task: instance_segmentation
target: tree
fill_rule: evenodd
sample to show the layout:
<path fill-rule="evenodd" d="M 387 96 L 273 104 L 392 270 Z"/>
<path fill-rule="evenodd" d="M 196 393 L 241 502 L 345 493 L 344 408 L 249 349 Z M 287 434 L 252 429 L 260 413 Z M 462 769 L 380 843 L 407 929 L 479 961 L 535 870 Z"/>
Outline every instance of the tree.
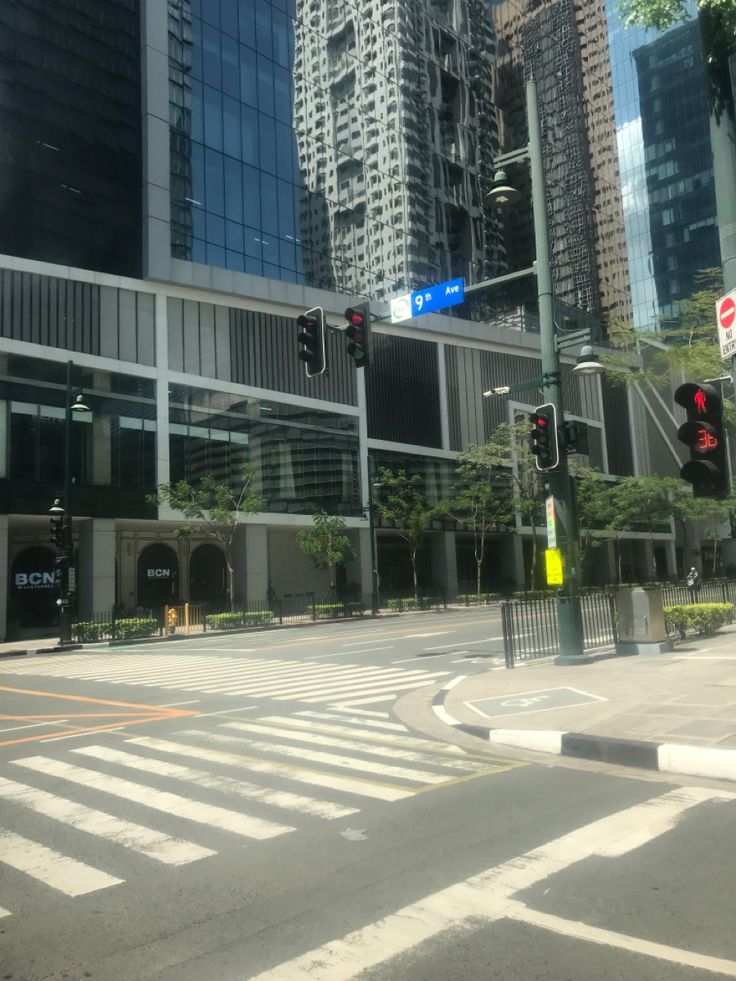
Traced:
<path fill-rule="evenodd" d="M 181 512 L 188 523 L 177 528 L 176 533 L 179 538 L 189 537 L 196 533 L 200 533 L 220 546 L 224 554 L 227 568 L 230 609 L 234 611 L 234 580 L 233 547 L 237 529 L 247 515 L 263 510 L 264 498 L 253 490 L 254 473 L 252 467 L 246 465 L 242 470 L 235 490 L 228 484 L 218 482 L 212 474 L 207 474 L 194 484 L 185 480 L 159 485 L 156 494 L 146 497 L 147 502 L 156 505 L 166 504 L 174 510 Z"/>
<path fill-rule="evenodd" d="M 646 476 L 620 477 L 610 492 L 610 509 L 607 526 L 616 540 L 617 556 L 618 582 L 622 582 L 622 560 L 621 541 L 623 532 L 637 530 L 648 532 L 652 538 L 657 527 L 668 522 L 676 511 L 678 500 L 691 492 L 682 481 L 674 477 Z"/>
<path fill-rule="evenodd" d="M 437 513 L 446 514 L 458 523 L 470 529 L 473 535 L 474 555 L 476 566 L 476 595 L 481 596 L 481 577 L 487 537 L 491 530 L 508 526 L 513 522 L 514 505 L 507 474 L 500 472 L 488 443 L 483 446 L 472 444 L 459 456 L 456 493 L 450 500 L 440 502 L 437 506 Z"/>
<path fill-rule="evenodd" d="M 607 539 L 611 537 L 612 503 L 612 482 L 605 479 L 602 473 L 589 467 L 585 467 L 573 462 L 570 466 L 570 473 L 575 485 L 575 496 L 579 527 L 579 569 L 584 570 L 584 563 L 587 556 Z"/>
<path fill-rule="evenodd" d="M 730 531 L 730 518 L 736 507 L 736 497 L 730 496 L 722 499 L 714 498 L 696 498 L 686 492 L 679 499 L 674 502 L 673 515 L 683 521 L 703 522 L 704 528 L 704 535 L 713 543 L 713 555 L 711 575 L 715 576 L 718 563 L 718 546 L 722 538 L 721 529 L 725 523 L 729 523 Z"/>
<path fill-rule="evenodd" d="M 403 468 L 395 472 L 388 468 L 379 468 L 377 484 L 380 484 L 380 497 L 376 504 L 378 512 L 383 519 L 392 521 L 395 525 L 399 535 L 407 546 L 412 567 L 413 585 L 415 602 L 419 603 L 419 594 L 416 562 L 417 552 L 423 543 L 427 532 L 438 513 L 435 505 L 431 505 L 421 488 L 422 480 L 421 474 L 408 475 Z"/>
<path fill-rule="evenodd" d="M 328 595 L 334 596 L 335 592 L 337 565 L 353 559 L 354 551 L 348 537 L 344 532 L 345 522 L 342 517 L 329 515 L 321 509 L 313 514 L 313 527 L 299 532 L 298 543 L 301 550 L 311 561 L 316 569 L 330 571 L 330 585 Z"/>
<path fill-rule="evenodd" d="M 684 22 L 690 19 L 688 0 L 620 0 L 618 8 L 627 27 L 637 25 L 645 28 L 664 30 L 678 22 Z M 697 0 L 698 11 L 719 19 L 725 42 L 732 41 L 736 36 L 736 6 L 732 0 Z"/>

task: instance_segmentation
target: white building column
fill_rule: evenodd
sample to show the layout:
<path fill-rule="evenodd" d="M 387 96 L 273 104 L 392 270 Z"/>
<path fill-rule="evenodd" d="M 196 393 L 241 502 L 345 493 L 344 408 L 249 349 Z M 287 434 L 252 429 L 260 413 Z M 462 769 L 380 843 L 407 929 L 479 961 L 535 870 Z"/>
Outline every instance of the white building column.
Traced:
<path fill-rule="evenodd" d="M 244 547 L 245 554 L 240 553 L 241 568 L 244 575 L 244 594 L 243 598 L 246 603 L 266 603 L 269 577 L 268 529 L 265 525 L 247 524 L 243 526 L 245 534 L 241 540 Z M 236 584 L 235 588 L 236 600 L 240 594 L 237 581 L 238 574 L 236 566 Z"/>
<path fill-rule="evenodd" d="M 8 515 L 0 515 L 0 639 L 5 641 L 7 633 L 7 601 L 9 588 L 9 560 L 8 537 Z"/>
<path fill-rule="evenodd" d="M 362 597 L 369 598 L 372 592 L 371 533 L 368 528 L 362 528 L 358 530 L 358 555 L 361 592 Z"/>
<path fill-rule="evenodd" d="M 458 592 L 457 560 L 455 540 L 455 533 L 450 531 L 432 534 L 430 538 L 432 566 L 432 573 L 434 581 L 443 588 L 449 597 L 455 597 Z"/>
<path fill-rule="evenodd" d="M 95 613 L 106 613 L 111 611 L 116 600 L 115 591 L 115 575 L 116 543 L 115 520 L 94 518 L 83 521 L 79 526 L 79 563 L 77 584 L 79 592 L 79 615 L 81 619 L 88 619 Z"/>

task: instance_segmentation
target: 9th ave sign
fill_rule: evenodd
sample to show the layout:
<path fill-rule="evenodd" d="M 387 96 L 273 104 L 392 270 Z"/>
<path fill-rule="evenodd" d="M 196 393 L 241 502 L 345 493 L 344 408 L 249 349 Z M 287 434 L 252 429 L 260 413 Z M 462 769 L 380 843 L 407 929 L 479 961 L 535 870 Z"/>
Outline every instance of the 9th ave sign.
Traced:
<path fill-rule="evenodd" d="M 391 318 L 393 324 L 414 317 L 459 304 L 464 302 L 464 282 L 462 278 L 449 281 L 429 287 L 422 290 L 396 297 L 391 300 Z"/>
<path fill-rule="evenodd" d="M 716 301 L 716 315 L 719 341 L 722 359 L 729 360 L 736 355 L 736 288 Z"/>

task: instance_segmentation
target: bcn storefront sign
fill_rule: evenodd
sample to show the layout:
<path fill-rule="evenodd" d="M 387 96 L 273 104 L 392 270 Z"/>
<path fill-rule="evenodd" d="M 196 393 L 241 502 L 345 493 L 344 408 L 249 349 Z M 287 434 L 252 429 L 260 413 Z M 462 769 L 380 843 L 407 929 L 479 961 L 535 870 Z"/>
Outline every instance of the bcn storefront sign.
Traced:
<path fill-rule="evenodd" d="M 14 585 L 16 590 L 43 589 L 53 589 L 55 585 L 54 573 L 52 572 L 31 571 L 33 572 L 16 572 L 14 578 Z"/>
<path fill-rule="evenodd" d="M 171 578 L 171 572 L 169 568 L 149 568 L 147 571 L 147 578 L 152 579 L 167 579 Z"/>

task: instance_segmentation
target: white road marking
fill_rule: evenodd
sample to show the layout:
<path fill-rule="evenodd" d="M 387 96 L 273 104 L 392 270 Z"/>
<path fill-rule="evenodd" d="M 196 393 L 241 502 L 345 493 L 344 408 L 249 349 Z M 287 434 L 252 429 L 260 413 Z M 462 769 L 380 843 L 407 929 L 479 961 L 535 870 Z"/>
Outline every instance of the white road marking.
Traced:
<path fill-rule="evenodd" d="M 331 753 L 306 749 L 302 747 L 260 741 L 249 736 L 244 738 L 251 748 L 259 752 L 281 755 L 347 769 L 360 773 L 367 772 L 409 781 L 432 784 L 445 782 L 448 778 L 446 774 L 439 774 L 420 769 L 402 767 Z M 228 723 L 225 727 L 240 731 L 250 731 L 245 725 L 240 723 Z"/>
<path fill-rule="evenodd" d="M 76 752 L 165 777 L 186 781 L 205 788 L 262 802 L 268 805 L 332 820 L 358 813 L 358 809 L 346 807 L 296 794 L 264 787 L 228 777 L 215 775 L 167 761 L 141 757 L 133 754 L 98 746 L 79 748 Z M 180 748 L 177 744 L 153 738 L 139 737 L 125 741 L 140 747 L 162 752 L 178 753 Z"/>
<path fill-rule="evenodd" d="M 107 839 L 162 863 L 174 865 L 183 865 L 216 854 L 212 850 L 117 817 L 45 791 L 0 777 L 0 798 L 18 804 L 49 818 L 90 834 Z"/>
<path fill-rule="evenodd" d="M 567 920 L 561 917 L 533 910 L 522 903 L 509 901 L 504 910 L 504 917 L 549 931 L 577 939 L 654 958 L 678 965 L 736 978 L 736 962 L 684 949 L 661 944 L 592 926 L 579 921 Z"/>
<path fill-rule="evenodd" d="M 0 828 L 0 862 L 23 873 L 68 896 L 80 896 L 119 884 L 124 881 L 85 864 L 65 856 L 41 844 Z"/>
<path fill-rule="evenodd" d="M 171 703 L 164 703 L 162 707 L 178 707 L 183 705 L 198 704 L 202 699 L 193 699 L 189 700 L 175 702 Z"/>
<path fill-rule="evenodd" d="M 482 764 L 462 759 L 441 759 L 441 753 L 435 756 L 402 747 L 411 745 L 411 740 L 394 741 L 388 744 L 377 740 L 377 734 L 372 733 L 373 740 L 357 740 L 330 734 L 327 726 L 320 730 L 315 727 L 310 731 L 304 728 L 297 728 L 291 725 L 282 726 L 265 724 L 268 720 L 262 719 L 249 726 L 240 724 L 237 729 L 257 734 L 265 734 L 302 743 L 308 743 L 353 751 L 428 765 L 441 765 L 470 772 L 477 772 L 487 768 Z M 439 749 L 427 741 L 433 750 Z M 351 731 L 347 730 L 348 734 L 353 735 Z"/>
<path fill-rule="evenodd" d="M 68 720 L 62 719 L 55 719 L 54 721 L 22 725 L 21 726 L 5 727 L 0 728 L 0 733 L 4 734 L 4 733 L 29 729 L 38 727 L 53 726 L 68 722 Z"/>
<path fill-rule="evenodd" d="M 378 720 L 388 719 L 388 713 L 373 712 L 366 710 L 354 710 L 353 715 L 358 717 L 352 717 L 326 712 L 320 712 L 311 710 L 296 713 L 296 717 L 329 720 L 343 722 L 350 722 L 384 730 L 390 730 L 403 733 L 409 733 L 408 729 L 404 724 Z"/>
<path fill-rule="evenodd" d="M 261 840 L 275 837 L 294 830 L 288 826 L 245 815 L 217 806 L 199 802 L 171 793 L 91 770 L 48 758 L 38 756 L 11 761 L 16 765 L 57 777 L 134 802 L 165 813 L 247 837 Z"/>
<path fill-rule="evenodd" d="M 397 736 L 392 733 L 385 733 L 356 726 L 349 726 L 341 725 L 342 719 L 338 719 L 336 724 L 327 720 L 311 722 L 301 718 L 297 719 L 279 716 L 264 716 L 256 720 L 257 724 L 262 722 L 303 729 L 344 736 L 357 736 L 367 740 L 374 740 L 385 746 L 387 739 L 390 745 L 398 745 L 432 752 L 449 753 L 464 756 L 466 752 L 458 747 L 419 737 L 403 734 Z M 362 720 L 357 720 L 360 725 Z"/>
<path fill-rule="evenodd" d="M 369 781 L 282 763 L 278 763 L 249 756 L 244 752 L 237 753 L 178 743 L 172 743 L 180 755 L 276 776 L 293 781 L 375 799 L 390 801 L 400 800 L 413 795 L 413 790 L 380 784 Z M 238 737 L 216 734 L 195 730 L 187 730 L 180 734 L 219 745 L 237 746 L 242 750 L 247 749 L 244 741 Z M 163 748 L 158 744 L 157 749 Z"/>
<path fill-rule="evenodd" d="M 353 710 L 355 707 L 367 704 L 378 704 L 389 701 L 394 701 L 398 697 L 394 694 L 381 697 L 366 697 L 352 700 L 342 701 L 338 704 L 333 704 L 330 706 L 336 710 L 341 711 L 347 709 Z"/>
<path fill-rule="evenodd" d="M 253 977 L 249 981 L 309 981 L 318 976 L 321 981 L 347 981 L 414 948 L 421 943 L 451 928 L 469 930 L 479 922 L 524 916 L 532 917 L 547 929 L 560 925 L 559 918 L 524 911 L 521 904 L 512 899 L 513 895 L 574 864 L 610 849 L 619 840 L 628 838 L 649 819 L 662 826 L 656 811 L 660 808 L 672 819 L 703 801 L 724 799 L 723 793 L 703 788 L 679 788 L 661 796 L 607 816 L 575 830 L 524 854 L 432 894 L 366 926 Z M 692 966 L 695 957 L 699 968 L 723 973 L 736 977 L 736 963 L 677 950 L 678 962 Z M 602 931 L 594 938 L 594 928 L 585 927 L 586 939 L 617 945 L 618 935 Z M 636 940 L 637 952 L 654 956 L 674 949 Z M 577 924 L 569 923 L 568 930 L 574 930 Z"/>
<path fill-rule="evenodd" d="M 394 645 L 386 645 L 388 646 L 372 647 L 367 647 L 349 651 L 340 651 L 321 655 L 317 654 L 310 655 L 311 659 L 330 657 L 344 656 L 376 651 L 393 649 Z"/>
<path fill-rule="evenodd" d="M 475 641 L 459 641 L 459 642 L 433 646 L 424 648 L 425 651 L 431 651 L 441 649 L 445 650 L 448 653 L 456 653 L 454 652 L 447 651 L 447 648 L 461 646 L 473 646 L 486 643 L 490 641 L 503 639 L 503 635 L 496 635 Z"/>
<path fill-rule="evenodd" d="M 230 708 L 208 713 L 197 713 L 197 718 L 206 718 L 218 716 L 235 714 L 239 712 L 254 711 L 258 706 L 245 706 L 247 707 Z"/>
<path fill-rule="evenodd" d="M 389 692 L 398 692 L 436 684 L 437 678 L 447 673 L 443 672 L 437 677 L 427 677 L 427 680 L 418 680 L 411 682 L 405 682 L 401 684 L 387 682 L 380 685 L 369 685 L 356 687 L 350 692 L 345 692 L 346 695 L 365 695 L 372 693 L 379 695 Z M 331 692 L 309 697 L 301 696 L 297 699 L 296 696 L 283 695 L 274 697 L 275 701 L 282 700 L 298 700 L 308 704 L 330 702 L 340 696 L 340 692 Z M 346 701 L 341 704 L 352 704 Z M 370 699 L 371 703 L 377 699 Z"/>
<path fill-rule="evenodd" d="M 261 695 L 276 691 L 288 692 L 293 691 L 325 691 L 344 688 L 356 688 L 361 685 L 382 683 L 417 678 L 428 677 L 425 671 L 404 671 L 400 669 L 376 668 L 341 668 L 323 666 L 303 677 L 283 676 L 279 677 L 267 676 L 256 681 L 240 681 L 236 684 L 219 685 L 208 688 L 210 692 L 238 691 L 255 695 Z"/>

